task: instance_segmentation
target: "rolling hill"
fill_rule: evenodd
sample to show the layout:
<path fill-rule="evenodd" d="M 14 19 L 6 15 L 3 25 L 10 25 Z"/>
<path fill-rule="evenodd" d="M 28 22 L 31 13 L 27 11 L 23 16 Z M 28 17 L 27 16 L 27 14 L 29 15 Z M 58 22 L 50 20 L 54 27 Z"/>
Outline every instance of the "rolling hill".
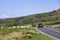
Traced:
<path fill-rule="evenodd" d="M 55 21 L 60 21 L 60 9 L 56 10 L 54 10 L 50 12 L 40 13 L 35 14 L 26 16 L 20 17 L 12 18 L 0 19 L 0 26 L 14 26 L 21 25 L 32 24 L 42 22 L 50 22 Z M 59 23 L 60 23 L 60 22 L 57 22 Z"/>

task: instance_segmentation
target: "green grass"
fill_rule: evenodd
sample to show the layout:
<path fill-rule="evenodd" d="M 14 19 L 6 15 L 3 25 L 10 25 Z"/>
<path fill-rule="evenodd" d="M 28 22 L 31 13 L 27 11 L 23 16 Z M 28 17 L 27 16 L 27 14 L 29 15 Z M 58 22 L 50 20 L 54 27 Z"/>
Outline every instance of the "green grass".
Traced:
<path fill-rule="evenodd" d="M 32 30 L 35 32 L 39 32 L 35 29 L 33 28 L 9 28 L 11 29 L 6 28 L 4 29 L 0 29 L 0 34 L 2 35 L 6 35 L 13 32 L 23 32 L 24 34 L 25 31 Z M 22 40 L 53 40 L 53 39 L 47 36 L 42 34 L 38 35 L 33 34 L 32 38 L 29 39 L 28 37 L 22 38 Z"/>
<path fill-rule="evenodd" d="M 9 28 L 3 28 L 5 29 L 0 29 L 0 34 L 4 35 L 12 32 L 22 32 L 30 30 L 36 31 L 38 31 L 33 28 L 13 28 L 7 29 Z"/>
<path fill-rule="evenodd" d="M 45 22 L 41 22 L 45 25 L 53 25 L 60 24 L 60 20 L 56 20 L 58 21 L 53 21 Z"/>
<path fill-rule="evenodd" d="M 30 39 L 26 38 L 23 38 L 23 40 L 53 40 L 53 39 L 41 34 L 42 35 L 32 35 L 34 36 Z"/>

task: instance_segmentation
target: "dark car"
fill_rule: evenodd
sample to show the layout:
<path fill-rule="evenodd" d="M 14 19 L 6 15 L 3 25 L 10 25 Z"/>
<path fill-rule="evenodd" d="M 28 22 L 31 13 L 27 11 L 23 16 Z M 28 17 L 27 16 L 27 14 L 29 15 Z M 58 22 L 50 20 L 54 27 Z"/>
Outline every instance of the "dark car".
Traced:
<path fill-rule="evenodd" d="M 38 23 L 38 28 L 43 28 L 43 24 L 41 22 L 39 25 Z"/>

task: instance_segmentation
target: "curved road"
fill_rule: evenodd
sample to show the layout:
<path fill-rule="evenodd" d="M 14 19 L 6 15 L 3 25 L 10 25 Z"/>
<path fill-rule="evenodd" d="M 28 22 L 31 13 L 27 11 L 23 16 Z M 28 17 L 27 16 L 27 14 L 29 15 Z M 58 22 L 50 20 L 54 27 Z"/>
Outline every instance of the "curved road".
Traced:
<path fill-rule="evenodd" d="M 41 31 L 51 36 L 59 39 L 60 40 L 60 29 L 56 28 L 38 28 L 40 32 Z"/>

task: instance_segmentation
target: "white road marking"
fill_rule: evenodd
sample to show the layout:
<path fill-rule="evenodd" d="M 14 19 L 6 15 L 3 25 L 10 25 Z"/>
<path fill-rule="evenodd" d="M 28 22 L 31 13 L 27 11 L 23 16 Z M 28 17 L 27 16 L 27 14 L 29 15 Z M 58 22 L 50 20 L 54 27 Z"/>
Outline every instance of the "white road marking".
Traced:
<path fill-rule="evenodd" d="M 55 40 L 60 40 L 60 39 L 59 39 L 47 34 L 36 28 L 34 28 L 43 34 L 48 36 L 54 39 Z"/>

